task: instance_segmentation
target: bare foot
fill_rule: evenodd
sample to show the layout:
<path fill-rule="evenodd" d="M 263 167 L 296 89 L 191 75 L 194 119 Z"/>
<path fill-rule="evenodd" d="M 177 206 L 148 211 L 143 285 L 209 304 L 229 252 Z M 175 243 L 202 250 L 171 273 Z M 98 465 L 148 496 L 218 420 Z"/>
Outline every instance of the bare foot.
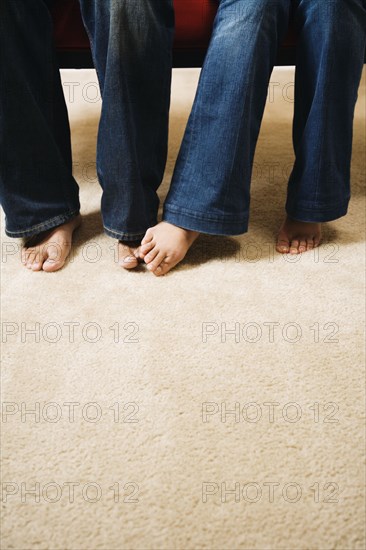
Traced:
<path fill-rule="evenodd" d="M 142 257 L 147 265 L 147 268 L 157 276 L 165 275 L 185 257 L 190 247 L 199 236 L 198 232 L 183 229 L 166 222 L 162 222 L 157 225 L 148 229 L 141 245 L 140 257 Z"/>
<path fill-rule="evenodd" d="M 120 266 L 126 269 L 133 269 L 137 267 L 141 261 L 140 254 L 140 242 L 129 242 L 119 241 L 118 246 L 118 262 Z"/>
<path fill-rule="evenodd" d="M 54 272 L 59 270 L 63 267 L 71 249 L 73 233 L 81 224 L 81 216 L 78 215 L 66 223 L 33 237 L 26 241 L 22 250 L 22 262 L 24 266 L 33 271 L 39 271 Z"/>
<path fill-rule="evenodd" d="M 281 227 L 277 238 L 276 249 L 278 252 L 283 253 L 297 254 L 317 248 L 322 241 L 321 224 L 298 221 L 287 216 Z"/>

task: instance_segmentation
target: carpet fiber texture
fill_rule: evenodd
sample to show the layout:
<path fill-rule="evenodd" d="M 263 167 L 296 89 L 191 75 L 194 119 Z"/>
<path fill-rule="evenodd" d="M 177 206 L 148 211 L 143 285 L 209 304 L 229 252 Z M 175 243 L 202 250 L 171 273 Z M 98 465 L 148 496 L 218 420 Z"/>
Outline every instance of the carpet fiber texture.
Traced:
<path fill-rule="evenodd" d="M 159 280 L 143 268 L 129 273 L 116 266 L 116 242 L 103 233 L 99 209 L 101 191 L 95 175 L 95 145 L 101 104 L 94 71 L 62 71 L 73 135 L 74 171 L 80 185 L 83 220 L 69 264 L 57 274 L 31 273 L 20 265 L 20 241 L 7 239 L 2 219 L 2 530 L 2 549 L 118 550 L 123 549 L 320 549 L 364 549 L 364 440 L 365 200 L 365 77 L 361 84 L 355 122 L 351 201 L 348 216 L 324 225 L 324 243 L 317 251 L 290 259 L 274 252 L 274 239 L 283 217 L 287 180 L 292 161 L 293 68 L 274 70 L 255 162 L 249 232 L 237 238 L 201 237 L 179 267 Z M 169 160 L 160 195 L 164 199 L 199 77 L 199 70 L 176 70 L 173 82 Z"/>

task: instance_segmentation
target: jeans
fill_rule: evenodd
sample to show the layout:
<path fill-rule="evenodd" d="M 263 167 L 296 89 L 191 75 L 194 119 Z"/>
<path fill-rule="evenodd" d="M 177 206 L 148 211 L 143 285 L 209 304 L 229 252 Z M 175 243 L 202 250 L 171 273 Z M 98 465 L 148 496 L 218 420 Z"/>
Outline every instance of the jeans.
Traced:
<path fill-rule="evenodd" d="M 277 48 L 287 29 L 291 9 L 293 9 L 299 37 L 295 85 L 295 109 L 293 129 L 293 141 L 296 160 L 287 187 L 286 211 L 289 216 L 305 222 L 324 222 L 334 220 L 346 214 L 350 197 L 350 171 L 354 109 L 365 55 L 366 35 L 366 1 L 360 0 L 221 0 L 215 21 L 212 38 L 200 78 L 197 92 L 176 165 L 170 190 L 164 206 L 163 220 L 181 227 L 210 234 L 233 235 L 245 233 L 248 228 L 251 178 L 254 154 L 266 100 L 269 81 L 276 57 Z"/>
<path fill-rule="evenodd" d="M 248 231 L 251 174 L 255 149 L 278 44 L 286 32 L 290 10 L 294 8 L 299 37 L 296 77 L 293 137 L 296 160 L 288 185 L 286 212 L 298 220 L 317 222 L 330 221 L 346 214 L 350 196 L 350 170 L 353 116 L 364 58 L 366 35 L 366 0 L 220 0 L 210 45 L 164 209 L 163 219 L 185 228 L 213 234 L 235 235 Z M 166 161 L 174 21 L 173 0 L 80 0 L 83 18 L 89 36 L 103 99 L 97 151 L 97 170 L 102 189 L 102 216 L 106 233 L 115 239 L 140 240 L 148 227 L 156 223 L 158 207 L 157 189 L 162 179 Z M 72 175 L 69 123 L 52 40 L 51 0 L 0 0 L 0 199 L 6 215 L 6 234 L 13 237 L 28 237 L 66 222 L 79 212 L 78 186 Z"/>
<path fill-rule="evenodd" d="M 156 191 L 162 180 L 166 163 L 174 23 L 173 0 L 80 0 L 82 15 L 90 40 L 103 100 L 97 147 L 97 172 L 103 190 L 102 201 L 102 215 L 105 232 L 112 237 L 131 241 L 143 237 L 147 228 L 156 223 L 159 203 Z M 51 0 L 0 0 L 0 197 L 6 218 L 6 234 L 11 237 L 28 237 L 57 226 L 69 220 L 79 213 L 78 185 L 72 175 L 72 166 L 69 123 L 52 37 Z"/>

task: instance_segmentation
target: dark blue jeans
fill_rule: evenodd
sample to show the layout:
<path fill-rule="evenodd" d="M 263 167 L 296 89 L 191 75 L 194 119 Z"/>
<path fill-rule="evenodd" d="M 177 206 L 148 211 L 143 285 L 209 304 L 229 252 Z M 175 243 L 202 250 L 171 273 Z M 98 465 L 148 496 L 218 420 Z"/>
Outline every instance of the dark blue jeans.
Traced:
<path fill-rule="evenodd" d="M 346 214 L 350 196 L 350 171 L 354 109 L 364 60 L 366 40 L 366 0 L 221 0 L 209 49 L 200 78 L 198 89 L 181 148 L 164 210 L 164 220 L 185 228 L 206 233 L 232 235 L 244 233 L 248 228 L 251 176 L 255 149 L 266 100 L 269 81 L 276 57 L 277 48 L 287 29 L 290 9 L 294 9 L 299 38 L 296 73 L 293 139 L 296 159 L 288 185 L 286 212 L 293 218 L 307 222 L 324 222 L 334 220 Z"/>
<path fill-rule="evenodd" d="M 167 151 L 174 16 L 172 0 L 80 0 L 83 18 L 91 43 L 93 56 L 101 88 L 103 103 L 98 137 L 97 170 L 103 191 L 102 202 L 102 213 L 105 230 L 110 236 L 120 239 L 133 240 L 142 238 L 147 228 L 156 223 L 159 202 L 156 192 L 164 173 Z M 53 0 L 0 0 L 0 198 L 6 217 L 6 234 L 12 237 L 28 237 L 66 222 L 79 212 L 78 186 L 72 175 L 72 168 L 69 123 L 53 44 L 50 8 Z"/>

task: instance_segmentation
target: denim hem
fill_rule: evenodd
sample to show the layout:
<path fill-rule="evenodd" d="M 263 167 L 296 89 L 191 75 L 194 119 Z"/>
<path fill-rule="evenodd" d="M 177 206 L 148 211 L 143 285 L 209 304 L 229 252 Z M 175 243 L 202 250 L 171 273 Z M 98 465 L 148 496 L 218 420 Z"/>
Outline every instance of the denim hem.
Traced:
<path fill-rule="evenodd" d="M 136 233 L 129 233 L 121 232 L 110 229 L 105 226 L 104 225 L 104 230 L 105 232 L 108 236 L 121 241 L 138 241 L 143 239 L 146 233 L 147 229 L 142 232 Z"/>
<path fill-rule="evenodd" d="M 348 200 L 340 206 L 327 208 L 319 209 L 315 208 L 291 207 L 286 204 L 286 213 L 291 217 L 299 221 L 302 221 L 310 223 L 319 223 L 332 221 L 337 219 L 346 215 L 348 210 L 349 200 Z"/>
<path fill-rule="evenodd" d="M 15 238 L 20 238 L 31 237 L 39 234 L 50 229 L 60 226 L 69 221 L 75 217 L 80 213 L 80 209 L 74 211 L 59 215 L 46 221 L 36 225 L 28 229 L 20 231 L 10 231 L 5 228 L 5 233 L 8 237 Z"/>
<path fill-rule="evenodd" d="M 240 220 L 236 219 L 229 220 L 229 219 L 222 218 L 193 213 L 186 210 L 165 205 L 164 207 L 163 220 L 185 229 L 212 235 L 231 236 L 245 234 L 248 230 L 248 215 L 244 215 Z"/>

